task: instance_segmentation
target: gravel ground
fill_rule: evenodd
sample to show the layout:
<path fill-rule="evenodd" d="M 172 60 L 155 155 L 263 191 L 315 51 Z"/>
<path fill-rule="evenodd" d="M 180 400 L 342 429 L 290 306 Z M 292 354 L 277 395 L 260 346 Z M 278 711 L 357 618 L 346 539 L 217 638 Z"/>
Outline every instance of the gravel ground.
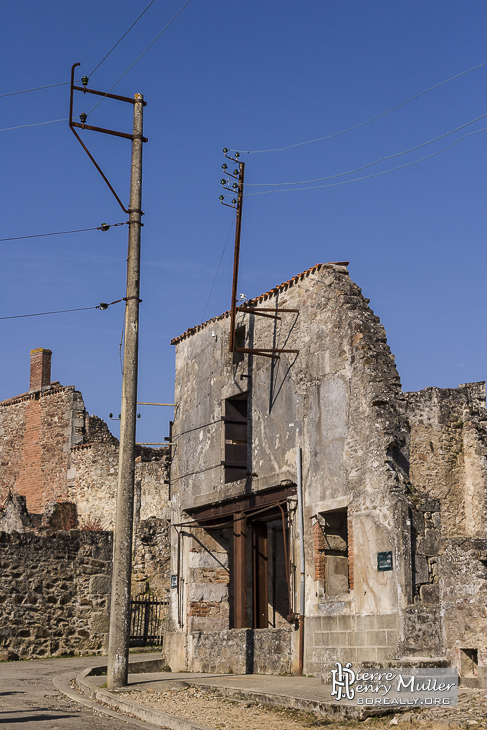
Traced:
<path fill-rule="evenodd" d="M 213 692 L 209 692 L 191 687 L 158 692 L 149 686 L 145 691 L 118 692 L 117 695 L 137 703 L 194 721 L 218 730 L 304 730 L 313 727 L 348 728 L 364 729 L 366 724 L 374 730 L 392 730 L 393 725 L 417 725 L 426 730 L 480 730 L 487 727 L 487 690 L 460 690 L 458 707 L 426 709 L 378 718 L 368 718 L 362 722 L 358 721 L 331 721 L 309 713 L 286 709 L 268 708 L 250 701 L 224 699 Z"/>

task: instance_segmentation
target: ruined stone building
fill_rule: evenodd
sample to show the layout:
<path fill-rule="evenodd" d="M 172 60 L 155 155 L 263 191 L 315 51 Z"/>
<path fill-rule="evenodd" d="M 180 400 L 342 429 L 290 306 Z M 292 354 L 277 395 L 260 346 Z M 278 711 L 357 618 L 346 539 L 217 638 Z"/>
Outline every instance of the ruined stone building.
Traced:
<path fill-rule="evenodd" d="M 82 395 L 74 386 L 63 386 L 57 381 L 51 382 L 51 350 L 40 348 L 31 351 L 29 391 L 0 403 L 0 506 L 11 492 L 25 497 L 27 510 L 35 525 L 63 504 L 75 505 L 75 519 L 66 511 L 61 511 L 66 517 L 65 524 L 56 523 L 56 527 L 112 530 L 115 520 L 119 449 L 117 440 L 110 432 L 104 421 L 86 410 Z M 168 450 L 138 446 L 137 450 L 135 488 L 135 518 L 136 540 L 135 576 L 141 590 L 147 587 L 148 571 L 151 575 L 152 589 L 163 594 L 167 587 L 167 569 L 160 567 L 167 563 Z M 0 509 L 0 531 L 7 528 L 2 523 L 2 513 Z"/>
<path fill-rule="evenodd" d="M 478 382 L 455 389 L 428 388 L 418 393 L 403 393 L 386 333 L 344 265 L 319 264 L 237 309 L 236 352 L 229 352 L 230 317 L 228 312 L 190 329 L 172 341 L 176 348 L 175 413 L 171 475 L 172 543 L 171 630 L 167 638 L 167 659 L 174 671 L 294 672 L 302 665 L 306 674 L 324 673 L 337 661 L 383 665 L 387 662 L 424 661 L 458 666 L 464 682 L 487 684 L 487 490 L 485 385 Z M 297 453 L 302 453 L 303 531 L 299 527 Z M 304 556 L 304 632 L 299 630 L 300 596 L 300 559 Z M 269 310 L 281 309 L 278 320 L 269 316 Z M 278 358 L 269 357 L 271 349 L 283 351 Z M 260 307 L 265 316 L 248 311 Z"/>

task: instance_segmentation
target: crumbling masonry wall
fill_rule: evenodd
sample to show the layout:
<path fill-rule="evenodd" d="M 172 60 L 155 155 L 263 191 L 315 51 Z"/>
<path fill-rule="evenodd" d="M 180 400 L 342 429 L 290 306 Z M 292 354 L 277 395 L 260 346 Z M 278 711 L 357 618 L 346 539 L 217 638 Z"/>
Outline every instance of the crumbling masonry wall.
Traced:
<path fill-rule="evenodd" d="M 85 418 L 85 409 L 81 394 L 73 386 L 67 387 L 53 384 L 48 388 L 19 396 L 0 403 L 0 501 L 4 500 L 10 488 L 26 497 L 29 512 L 41 513 L 48 501 L 59 501 L 67 497 L 67 473 L 72 445 L 83 441 Z"/>
<path fill-rule="evenodd" d="M 71 453 L 67 492 L 68 499 L 77 505 L 80 524 L 95 522 L 100 522 L 104 529 L 113 529 L 115 522 L 119 451 L 118 440 L 113 437 L 111 442 L 92 442 L 75 446 Z M 167 517 L 169 452 L 167 448 L 158 449 L 138 448 L 138 455 L 136 459 L 134 508 L 136 525 L 142 520 L 146 520 L 152 517 Z"/>
<path fill-rule="evenodd" d="M 487 412 L 485 406 L 485 383 L 469 383 L 454 389 L 428 388 L 417 393 L 406 394 L 408 420 L 410 425 L 410 463 L 412 538 L 412 556 L 414 583 L 414 606 L 408 611 L 405 641 L 406 653 L 419 650 L 443 654 L 467 681 L 475 680 L 487 687 L 487 624 L 485 616 L 487 589 Z M 473 657 L 470 668 L 465 669 L 465 656 Z"/>
<path fill-rule="evenodd" d="M 2 577 L 0 588 L 0 652 L 12 658 L 30 658 L 71 653 L 81 654 L 104 651 L 107 646 L 109 623 L 109 598 L 112 551 L 111 534 L 74 531 L 48 531 L 42 534 L 32 532 L 8 534 L 4 532 L 0 533 L 0 569 Z"/>

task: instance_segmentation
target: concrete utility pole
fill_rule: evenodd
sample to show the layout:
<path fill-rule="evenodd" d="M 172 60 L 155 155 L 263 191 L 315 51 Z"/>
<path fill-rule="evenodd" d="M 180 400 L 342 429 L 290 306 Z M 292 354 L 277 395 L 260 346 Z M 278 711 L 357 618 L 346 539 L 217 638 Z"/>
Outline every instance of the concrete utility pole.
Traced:
<path fill-rule="evenodd" d="M 140 273 L 141 200 L 142 184 L 143 110 L 143 95 L 135 94 L 132 150 L 127 277 L 121 418 L 118 487 L 114 547 L 107 676 L 107 689 L 117 689 L 127 684 L 130 628 L 130 607 L 135 460 L 138 358 L 138 344 Z"/>

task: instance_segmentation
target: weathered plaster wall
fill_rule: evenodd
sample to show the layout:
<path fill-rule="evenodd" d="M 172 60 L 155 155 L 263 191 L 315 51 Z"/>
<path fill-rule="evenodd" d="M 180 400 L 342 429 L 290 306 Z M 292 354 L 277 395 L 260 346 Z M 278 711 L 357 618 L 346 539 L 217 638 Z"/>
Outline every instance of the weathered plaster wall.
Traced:
<path fill-rule="evenodd" d="M 305 673 L 317 673 L 336 661 L 384 661 L 412 657 L 446 658 L 459 664 L 462 649 L 478 660 L 479 676 L 486 664 L 483 563 L 468 540 L 487 539 L 487 418 L 484 383 L 467 384 L 455 389 L 429 388 L 419 393 L 403 393 L 382 325 L 342 265 L 319 265 L 247 304 L 261 307 L 297 309 L 299 313 L 283 313 L 278 321 L 239 312 L 236 327 L 245 328 L 245 347 L 297 349 L 299 353 L 282 353 L 279 359 L 228 353 L 229 317 L 227 313 L 176 337 L 176 413 L 173 431 L 172 502 L 174 523 L 189 520 L 194 510 L 296 481 L 296 446 L 303 450 L 306 585 Z M 172 618 L 174 631 L 168 643 L 178 666 L 209 666 L 206 650 L 223 630 L 231 642 L 232 580 L 232 540 L 219 540 L 219 558 L 231 575 L 210 607 L 209 595 L 216 594 L 202 556 L 186 537 L 181 544 L 179 601 L 173 590 Z M 248 397 L 247 476 L 239 481 L 225 483 L 225 400 L 240 395 Z M 295 509 L 289 511 L 293 592 L 297 611 L 299 548 Z M 341 534 L 322 531 L 332 511 L 342 514 L 348 528 Z M 378 570 L 378 553 L 392 553 L 392 570 Z M 172 541 L 172 571 L 178 570 L 177 545 Z M 298 634 L 288 625 L 292 642 Z M 262 637 L 269 629 L 253 632 Z"/>
<path fill-rule="evenodd" d="M 93 653 L 107 648 L 109 616 L 108 610 L 112 549 L 111 535 L 106 533 L 49 531 L 44 534 L 26 533 L 0 533 L 0 569 L 2 577 L 0 588 L 0 649 L 22 658 L 74 653 Z"/>
<path fill-rule="evenodd" d="M 40 389 L 0 403 L 0 501 L 4 500 L 10 490 L 26 497 L 28 512 L 42 514 L 50 502 L 71 501 L 77 505 L 80 523 L 113 530 L 115 514 L 118 473 L 118 440 L 111 434 L 104 420 L 87 413 L 81 394 L 72 386 L 66 387 L 53 383 Z M 169 449 L 138 447 L 136 463 L 136 522 L 153 517 L 167 517 L 168 489 Z"/>

